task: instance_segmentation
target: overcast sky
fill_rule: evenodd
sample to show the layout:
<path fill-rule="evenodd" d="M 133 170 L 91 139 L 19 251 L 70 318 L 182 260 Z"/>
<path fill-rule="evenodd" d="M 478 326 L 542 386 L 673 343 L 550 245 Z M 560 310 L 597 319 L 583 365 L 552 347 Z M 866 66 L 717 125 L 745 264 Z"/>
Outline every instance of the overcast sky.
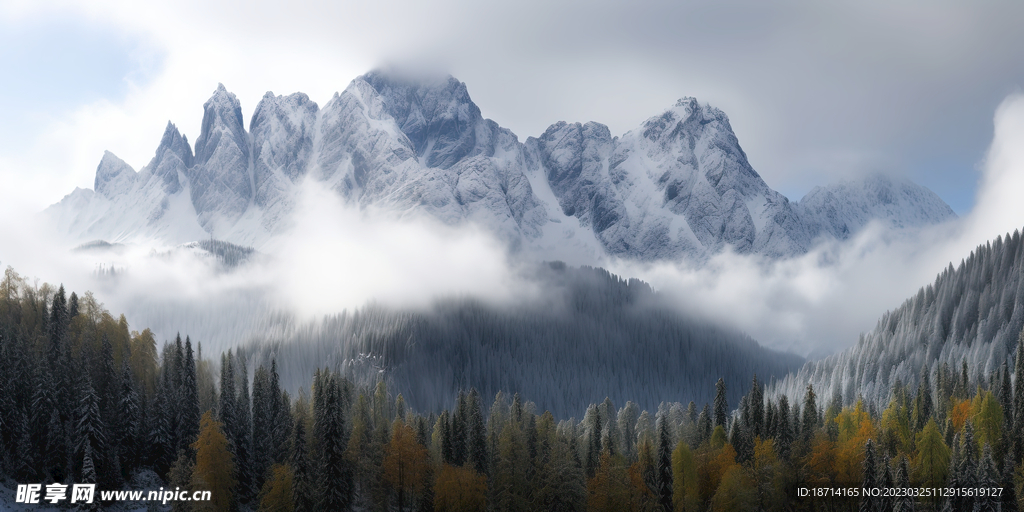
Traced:
<path fill-rule="evenodd" d="M 109 149 L 139 170 L 152 156 L 167 120 L 173 121 L 193 142 L 198 135 L 203 103 L 221 81 L 240 97 L 246 123 L 263 92 L 305 92 L 321 105 L 359 74 L 388 63 L 443 68 L 464 82 L 484 114 L 526 139 L 558 121 L 600 121 L 620 135 L 687 95 L 724 109 L 755 169 L 775 188 L 796 201 L 814 186 L 859 173 L 878 171 L 904 174 L 934 190 L 962 215 L 971 209 L 979 176 L 977 166 L 991 140 L 993 115 L 1001 100 L 1024 84 L 1024 2 L 738 2 L 462 1 L 289 2 L 125 1 L 56 2 L 0 0 L 0 177 L 6 203 L 40 209 L 78 186 L 90 187 L 103 150 Z"/>

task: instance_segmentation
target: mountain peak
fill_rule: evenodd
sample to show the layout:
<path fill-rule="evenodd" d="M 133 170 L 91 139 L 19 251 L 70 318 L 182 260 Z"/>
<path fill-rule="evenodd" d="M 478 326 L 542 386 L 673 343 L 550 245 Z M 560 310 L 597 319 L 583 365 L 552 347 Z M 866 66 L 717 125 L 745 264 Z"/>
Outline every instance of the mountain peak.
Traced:
<path fill-rule="evenodd" d="M 137 175 L 133 168 L 115 155 L 109 151 L 105 151 L 100 163 L 97 168 L 94 184 L 94 191 L 108 198 L 111 198 L 117 195 L 128 191 L 134 182 Z"/>
<path fill-rule="evenodd" d="M 359 78 L 371 86 L 383 100 L 385 110 L 411 142 L 418 157 L 428 167 L 448 168 L 467 156 L 479 153 L 476 137 L 476 126 L 483 121 L 480 110 L 471 99 L 465 84 L 450 76 L 428 75 L 424 76 L 391 71 L 375 70 Z"/>

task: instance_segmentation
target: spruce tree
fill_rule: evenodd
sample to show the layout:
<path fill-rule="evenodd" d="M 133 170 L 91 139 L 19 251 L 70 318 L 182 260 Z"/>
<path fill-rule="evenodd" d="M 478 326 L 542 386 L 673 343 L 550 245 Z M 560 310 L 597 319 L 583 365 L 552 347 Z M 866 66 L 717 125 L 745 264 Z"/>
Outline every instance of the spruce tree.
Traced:
<path fill-rule="evenodd" d="M 487 452 L 486 433 L 481 401 L 481 397 L 475 388 L 470 390 L 469 399 L 468 444 L 468 455 L 469 461 L 477 472 L 486 476 L 488 467 L 487 458 Z"/>
<path fill-rule="evenodd" d="M 253 464 L 252 431 L 251 405 L 246 365 L 244 361 L 239 361 L 238 368 L 240 391 L 236 407 L 235 455 L 238 467 L 238 492 L 239 502 L 248 503 L 256 497 L 258 489 L 255 485 L 255 468 Z"/>
<path fill-rule="evenodd" d="M 816 404 L 816 397 L 812 385 L 808 384 L 803 406 L 803 413 L 801 429 L 802 434 L 805 441 L 809 441 L 813 435 L 814 430 L 817 424 L 818 414 Z"/>
<path fill-rule="evenodd" d="M 289 462 L 294 473 L 294 486 L 293 490 L 294 502 L 294 512 L 313 512 L 315 507 L 312 468 L 308 456 L 306 444 L 304 421 L 300 418 L 296 418 L 292 427 L 291 444 L 291 450 Z"/>
<path fill-rule="evenodd" d="M 870 489 L 878 486 L 876 475 L 875 447 L 873 442 L 870 438 L 866 443 L 865 448 L 863 464 L 863 475 L 861 487 Z M 859 510 L 862 512 L 875 512 L 879 511 L 877 498 L 867 495 L 861 497 Z"/>
<path fill-rule="evenodd" d="M 760 437 L 764 437 L 764 411 L 763 394 L 759 383 L 756 374 L 754 374 L 750 393 L 749 394 L 749 406 L 751 425 L 750 423 L 751 430 L 749 434 L 753 438 Z"/>
<path fill-rule="evenodd" d="M 252 463 L 256 489 L 262 489 L 265 475 L 271 466 L 272 458 L 272 447 L 274 428 L 273 403 L 276 393 L 271 392 L 269 373 L 262 364 L 254 373 L 252 392 L 252 438 L 253 446 Z"/>
<path fill-rule="evenodd" d="M 178 427 L 180 430 L 178 450 L 188 450 L 198 437 L 201 416 L 199 407 L 199 398 L 197 382 L 197 368 L 190 338 L 186 336 L 184 348 L 184 356 L 181 366 L 179 397 L 180 422 Z"/>
<path fill-rule="evenodd" d="M 725 383 L 723 378 L 719 378 L 716 384 L 716 395 L 714 401 L 714 412 L 712 428 L 718 426 L 726 427 L 726 418 L 728 414 L 728 406 Z"/>
<path fill-rule="evenodd" d="M 902 489 L 911 490 L 909 462 L 906 456 L 901 456 L 899 460 L 896 472 L 896 487 Z M 893 512 L 914 512 L 915 508 L 915 502 L 912 496 L 909 492 L 905 492 L 896 498 L 893 508 Z"/>
<path fill-rule="evenodd" d="M 119 380 L 120 392 L 120 401 L 117 408 L 114 433 L 119 442 L 119 449 L 120 465 L 126 476 L 131 474 L 139 462 L 139 449 L 138 438 L 141 422 L 141 409 L 138 395 L 133 384 L 131 370 L 127 358 L 123 361 Z"/>
<path fill-rule="evenodd" d="M 468 417 L 467 398 L 465 392 L 460 390 L 456 402 L 456 406 L 452 413 L 451 424 L 452 448 L 452 458 L 454 465 L 460 466 L 465 463 L 467 456 L 466 445 L 467 447 L 467 427 Z"/>
<path fill-rule="evenodd" d="M 99 398 L 92 386 L 89 378 L 85 374 L 79 373 L 79 394 L 82 398 L 76 413 L 76 421 L 74 437 L 75 448 L 73 453 L 76 461 L 82 461 L 87 449 L 91 459 L 94 454 L 102 454 L 106 449 L 106 430 L 100 415 Z"/>
<path fill-rule="evenodd" d="M 223 428 L 223 432 L 232 450 L 234 450 L 235 438 L 235 434 L 238 429 L 237 425 L 236 398 L 235 388 L 234 365 L 232 353 L 229 349 L 227 354 L 222 356 L 220 383 L 220 397 L 219 404 L 220 422 Z"/>
<path fill-rule="evenodd" d="M 991 447 L 986 443 L 983 450 L 983 454 L 978 466 L 975 481 L 978 487 L 988 490 L 997 487 L 1000 479 L 996 465 L 993 459 Z M 975 502 L 974 511 L 979 512 L 998 512 L 1001 508 L 1000 498 L 986 495 L 976 497 Z"/>
<path fill-rule="evenodd" d="M 710 439 L 713 428 L 709 405 L 705 404 L 698 418 L 699 443 L 702 443 Z"/>
<path fill-rule="evenodd" d="M 673 477 L 671 455 L 673 447 L 669 430 L 667 417 L 661 415 L 657 422 L 658 439 L 657 456 L 657 495 L 659 503 L 664 511 L 672 510 Z"/>
<path fill-rule="evenodd" d="M 333 374 L 328 374 L 322 381 L 320 386 L 324 388 L 320 406 L 322 410 L 315 415 L 322 424 L 316 426 L 318 446 L 321 454 L 319 469 L 318 489 L 319 493 L 318 508 L 322 510 L 346 510 L 352 505 L 353 491 L 351 470 L 345 453 L 347 444 L 340 386 Z"/>

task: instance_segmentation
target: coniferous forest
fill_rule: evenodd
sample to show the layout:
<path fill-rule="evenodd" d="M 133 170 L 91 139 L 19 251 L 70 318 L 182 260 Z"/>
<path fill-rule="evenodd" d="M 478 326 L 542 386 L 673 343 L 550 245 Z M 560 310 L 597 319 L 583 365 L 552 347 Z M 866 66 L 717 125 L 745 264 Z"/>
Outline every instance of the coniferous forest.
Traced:
<path fill-rule="evenodd" d="M 824 510 L 1019 510 L 1024 504 L 1024 337 L 1020 330 L 982 369 L 975 358 L 916 365 L 916 373 L 901 369 L 886 385 L 883 402 L 874 386 L 869 397 L 850 387 L 816 387 L 811 379 L 796 393 L 766 385 L 763 376 L 705 378 L 708 399 L 641 405 L 627 398 L 595 400 L 581 408 L 582 420 L 537 405 L 528 393 L 481 392 L 471 385 L 453 393 L 446 405 L 424 406 L 406 400 L 416 392 L 379 377 L 376 382 L 334 363 L 309 372 L 306 385 L 293 392 L 283 385 L 276 352 L 246 350 L 207 355 L 187 334 L 159 344 L 150 330 L 133 331 L 126 318 L 107 312 L 90 293 L 31 283 L 8 267 L 0 284 L 0 485 L 8 493 L 18 483 L 95 483 L 99 489 L 135 489 L 144 481 L 171 488 L 210 490 L 212 501 L 170 503 L 173 510 L 587 511 Z M 1004 328 L 971 324 L 960 317 L 1000 319 L 983 293 L 973 300 L 974 281 L 1017 283 L 1020 267 L 1014 263 L 985 265 L 972 260 L 950 271 L 896 313 L 928 318 L 930 308 L 964 310 L 945 283 L 962 283 L 956 290 L 982 314 L 959 313 L 945 325 L 936 316 L 941 333 L 1004 332 Z"/>

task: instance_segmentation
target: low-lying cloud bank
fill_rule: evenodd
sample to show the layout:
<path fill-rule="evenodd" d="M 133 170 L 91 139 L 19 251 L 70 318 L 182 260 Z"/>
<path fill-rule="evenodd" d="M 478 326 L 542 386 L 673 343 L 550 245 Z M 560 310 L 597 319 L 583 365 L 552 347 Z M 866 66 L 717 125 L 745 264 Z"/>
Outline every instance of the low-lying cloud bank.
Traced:
<path fill-rule="evenodd" d="M 11 265 L 21 274 L 56 283 L 76 291 L 92 290 L 113 313 L 124 312 L 135 330 L 151 326 L 163 340 L 179 331 L 193 336 L 215 351 L 244 341 L 259 319 L 281 311 L 283 323 L 359 307 L 371 300 L 402 308 L 426 308 L 434 297 L 468 295 L 501 302 L 537 299 L 537 290 L 519 278 L 519 264 L 505 254 L 504 247 L 484 230 L 473 226 L 455 228 L 414 216 L 397 217 L 346 205 L 335 195 L 309 185 L 305 189 L 289 230 L 261 249 L 262 255 L 231 270 L 215 259 L 194 250 L 139 244 L 106 251 L 71 251 L 39 224 L 6 211 L 0 227 L 0 265 Z M 850 241 L 824 243 L 804 256 L 772 263 L 726 251 L 701 268 L 669 263 L 646 265 L 614 260 L 595 262 L 624 277 L 639 277 L 674 299 L 684 311 L 701 314 L 741 328 L 763 344 L 807 355 L 827 353 L 854 344 L 859 333 L 870 329 L 885 310 L 896 307 L 950 263 L 957 263 L 979 244 L 1024 225 L 1024 202 L 1017 197 L 1024 188 L 1024 95 L 1009 96 L 995 114 L 995 137 L 982 168 L 981 184 L 974 209 L 963 219 L 913 232 L 897 232 L 871 224 Z M 99 271 L 101 264 L 115 269 L 114 275 Z"/>

